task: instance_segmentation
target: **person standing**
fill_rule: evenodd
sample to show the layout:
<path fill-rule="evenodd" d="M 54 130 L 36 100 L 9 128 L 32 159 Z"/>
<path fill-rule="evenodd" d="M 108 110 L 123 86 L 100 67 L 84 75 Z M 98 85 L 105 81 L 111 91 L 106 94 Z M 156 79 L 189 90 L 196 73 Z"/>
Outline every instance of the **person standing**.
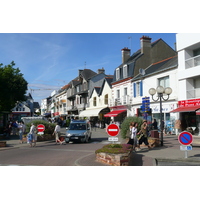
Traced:
<path fill-rule="evenodd" d="M 130 137 L 128 144 L 134 145 L 133 146 L 133 147 L 134 152 L 137 145 L 137 131 L 138 123 L 136 122 L 132 122 L 130 125 L 131 136 Z"/>
<path fill-rule="evenodd" d="M 150 145 L 149 147 L 148 138 L 148 134 L 147 136 L 148 132 L 148 129 L 147 120 L 143 120 L 143 124 L 141 125 L 141 129 L 139 133 L 140 135 L 139 141 L 139 145 L 138 146 L 140 150 L 140 146 L 143 142 L 148 148 L 149 149 L 151 149 Z"/>
<path fill-rule="evenodd" d="M 56 145 L 58 141 L 61 145 L 62 143 L 59 138 L 60 132 L 60 126 L 58 121 L 57 124 L 52 135 L 55 135 Z"/>
<path fill-rule="evenodd" d="M 152 124 L 152 126 L 153 130 L 157 130 L 158 128 L 157 124 L 158 126 L 158 124 L 155 118 Z"/>

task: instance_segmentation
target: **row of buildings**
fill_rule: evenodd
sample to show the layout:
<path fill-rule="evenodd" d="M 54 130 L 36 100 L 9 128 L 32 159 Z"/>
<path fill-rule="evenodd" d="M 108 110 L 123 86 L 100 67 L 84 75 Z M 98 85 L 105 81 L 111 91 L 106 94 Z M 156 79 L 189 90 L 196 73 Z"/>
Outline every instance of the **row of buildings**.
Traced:
<path fill-rule="evenodd" d="M 148 36 L 143 36 L 139 39 L 141 45 L 138 50 L 131 55 L 130 49 L 124 47 L 121 51 L 122 63 L 113 70 L 113 75 L 107 75 L 105 68 L 99 69 L 97 73 L 89 69 L 79 70 L 77 77 L 71 80 L 68 84 L 64 86 L 58 91 L 54 91 L 50 97 L 42 100 L 41 105 L 41 110 L 42 114 L 51 117 L 63 117 L 64 119 L 69 116 L 74 116 L 85 117 L 93 121 L 99 121 L 104 123 L 108 123 L 112 120 L 122 122 L 126 116 L 146 116 L 150 123 L 153 119 L 160 120 L 160 103 L 153 101 L 149 91 L 150 88 L 157 88 L 157 86 L 172 87 L 172 92 L 169 96 L 168 100 L 162 102 L 162 115 L 168 132 L 176 133 L 181 123 L 181 128 L 192 127 L 195 134 L 199 133 L 200 124 L 198 108 L 200 110 L 200 77 L 199 73 L 200 65 L 200 34 L 176 34 L 176 49 L 171 48 L 166 42 L 161 39 L 152 42 Z M 149 97 L 150 101 L 150 108 L 147 112 L 143 112 L 141 105 L 144 97 Z M 163 93 L 164 97 L 168 95 Z"/>

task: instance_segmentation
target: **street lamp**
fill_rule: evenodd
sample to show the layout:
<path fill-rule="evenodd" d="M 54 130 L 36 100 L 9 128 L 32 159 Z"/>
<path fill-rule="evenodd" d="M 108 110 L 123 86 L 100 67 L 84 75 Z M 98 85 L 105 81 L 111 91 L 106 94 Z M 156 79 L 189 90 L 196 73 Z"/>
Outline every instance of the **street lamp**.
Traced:
<path fill-rule="evenodd" d="M 167 101 L 169 99 L 169 95 L 172 93 L 172 89 L 170 87 L 164 88 L 162 86 L 158 86 L 155 90 L 155 88 L 151 88 L 149 89 L 149 93 L 152 97 L 152 100 L 156 102 L 158 102 L 159 100 L 160 104 L 160 126 L 162 122 L 162 100 L 165 101 Z M 161 146 L 163 146 L 163 131 L 161 127 Z M 157 99 L 153 99 L 155 98 L 153 97 L 156 93 L 157 91 Z M 164 96 L 165 93 L 167 96 L 167 98 L 162 97 Z"/>

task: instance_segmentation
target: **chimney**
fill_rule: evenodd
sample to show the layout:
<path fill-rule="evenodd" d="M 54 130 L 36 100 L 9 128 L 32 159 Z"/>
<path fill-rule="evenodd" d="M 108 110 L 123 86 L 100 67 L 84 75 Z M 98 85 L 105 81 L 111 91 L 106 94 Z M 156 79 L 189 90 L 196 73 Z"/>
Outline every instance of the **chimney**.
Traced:
<path fill-rule="evenodd" d="M 105 70 L 102 66 L 102 69 L 98 69 L 98 74 L 103 73 L 105 73 Z"/>
<path fill-rule="evenodd" d="M 150 53 L 151 42 L 151 38 L 147 36 L 143 36 L 140 38 L 141 46 L 141 53 L 145 54 L 146 53 Z"/>
<path fill-rule="evenodd" d="M 122 63 L 125 63 L 130 57 L 130 49 L 127 48 L 129 47 L 124 47 L 126 48 L 121 49 L 122 55 Z"/>

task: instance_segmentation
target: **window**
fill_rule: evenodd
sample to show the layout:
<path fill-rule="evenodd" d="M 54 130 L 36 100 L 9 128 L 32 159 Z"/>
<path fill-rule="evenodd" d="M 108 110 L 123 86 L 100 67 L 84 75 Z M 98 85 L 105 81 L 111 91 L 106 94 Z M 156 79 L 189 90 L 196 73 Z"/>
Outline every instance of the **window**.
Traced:
<path fill-rule="evenodd" d="M 117 98 L 120 98 L 120 90 L 117 90 Z"/>
<path fill-rule="evenodd" d="M 126 78 L 127 78 L 127 68 L 128 70 L 127 65 L 124 65 L 123 68 L 123 77 Z"/>
<path fill-rule="evenodd" d="M 139 82 L 137 82 L 133 83 L 133 85 L 134 97 L 138 97 L 143 96 L 143 82 L 141 81 Z"/>
<path fill-rule="evenodd" d="M 94 97 L 93 100 L 93 106 L 96 106 L 96 97 Z"/>
<path fill-rule="evenodd" d="M 108 104 L 108 95 L 107 93 L 104 97 L 104 104 Z"/>
<path fill-rule="evenodd" d="M 119 69 L 120 68 L 116 69 L 116 80 L 119 80 L 120 78 Z"/>
<path fill-rule="evenodd" d="M 124 88 L 124 96 L 127 96 L 127 88 Z"/>
<path fill-rule="evenodd" d="M 158 86 L 160 86 L 165 87 L 163 88 L 169 87 L 169 76 L 165 76 L 167 77 L 159 78 L 158 81 Z"/>

